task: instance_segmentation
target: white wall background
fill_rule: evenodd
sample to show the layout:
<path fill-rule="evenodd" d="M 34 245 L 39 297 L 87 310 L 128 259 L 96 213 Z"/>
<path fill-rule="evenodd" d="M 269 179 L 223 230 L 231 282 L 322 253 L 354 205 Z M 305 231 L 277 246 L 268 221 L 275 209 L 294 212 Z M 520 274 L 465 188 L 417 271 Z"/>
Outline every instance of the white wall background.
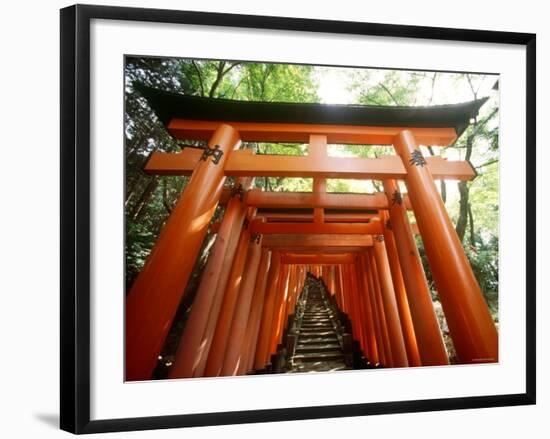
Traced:
<path fill-rule="evenodd" d="M 0 434 L 4 437 L 60 437 L 66 434 L 58 430 L 58 335 L 59 235 L 58 231 L 59 191 L 59 137 L 58 102 L 59 28 L 58 9 L 71 3 L 57 0 L 46 2 L 30 0 L 3 4 L 1 16 L 0 94 L 2 166 L 0 170 L 0 356 Z M 345 435 L 380 437 L 432 438 L 523 437 L 543 438 L 549 436 L 550 384 L 543 371 L 547 367 L 549 326 L 543 317 L 548 308 L 543 296 L 549 282 L 542 277 L 550 260 L 542 247 L 550 245 L 548 236 L 543 227 L 550 213 L 544 204 L 545 193 L 550 193 L 550 177 L 542 165 L 550 156 L 543 146 L 550 140 L 543 130 L 550 114 L 544 103 L 550 101 L 548 82 L 550 35 L 543 1 L 508 2 L 463 0 L 453 2 L 396 0 L 389 2 L 298 2 L 294 0 L 280 0 L 265 2 L 250 0 L 205 0 L 194 2 L 168 0 L 146 1 L 103 0 L 89 3 L 286 16 L 513 31 L 538 33 L 538 51 L 538 214 L 538 345 L 539 349 L 538 402 L 537 406 L 337 419 L 130 433 L 102 435 L 112 437 L 181 437 L 192 438 L 239 437 L 243 438 L 315 436 L 321 438 Z"/>

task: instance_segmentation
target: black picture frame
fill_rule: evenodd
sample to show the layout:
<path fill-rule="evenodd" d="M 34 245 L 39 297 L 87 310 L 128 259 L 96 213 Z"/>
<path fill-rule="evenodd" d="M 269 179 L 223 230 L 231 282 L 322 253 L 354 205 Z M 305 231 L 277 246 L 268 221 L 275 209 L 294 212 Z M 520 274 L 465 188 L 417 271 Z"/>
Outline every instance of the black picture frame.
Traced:
<path fill-rule="evenodd" d="M 536 122 L 536 38 L 535 34 L 367 23 L 167 10 L 81 5 L 61 9 L 61 61 L 60 65 L 61 103 L 60 121 L 61 141 L 61 213 L 61 352 L 60 423 L 63 430 L 75 433 L 89 433 L 291 420 L 475 408 L 535 404 L 536 386 L 535 318 L 536 214 L 535 160 Z M 397 37 L 522 45 L 526 48 L 526 208 L 526 363 L 526 393 L 422 400 L 275 409 L 216 413 L 188 414 L 120 419 L 90 420 L 90 124 L 90 22 L 94 19 L 118 20 L 284 30 Z"/>

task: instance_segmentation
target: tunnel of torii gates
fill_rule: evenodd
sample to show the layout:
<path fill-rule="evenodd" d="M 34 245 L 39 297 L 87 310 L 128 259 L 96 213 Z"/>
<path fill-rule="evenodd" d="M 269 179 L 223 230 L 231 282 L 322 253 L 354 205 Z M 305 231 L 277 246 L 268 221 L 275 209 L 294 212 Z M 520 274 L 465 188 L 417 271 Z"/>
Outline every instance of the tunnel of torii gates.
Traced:
<path fill-rule="evenodd" d="M 423 157 L 419 145 L 445 147 L 453 144 L 476 115 L 485 99 L 461 104 L 424 107 L 391 107 L 249 102 L 193 97 L 169 93 L 137 84 L 138 88 L 174 139 L 209 142 L 204 149 L 184 148 L 178 153 L 153 152 L 144 169 L 151 174 L 191 176 L 126 299 L 126 380 L 150 380 L 209 227 L 216 235 L 169 374 L 173 378 L 250 374 L 267 370 L 281 343 L 308 273 L 321 279 L 338 309 L 350 319 L 353 339 L 370 363 L 388 367 L 399 367 L 450 364 L 413 234 L 420 234 L 459 364 L 498 362 L 498 335 L 488 307 L 434 182 L 438 179 L 471 180 L 476 172 L 468 161 L 449 161 L 436 156 Z M 254 177 L 313 177 L 313 191 L 308 193 L 262 191 L 252 187 Z M 393 145 L 396 154 L 374 158 L 328 157 L 326 144 Z M 308 156 L 256 155 L 249 149 L 240 149 L 241 142 L 287 142 L 309 144 Z M 326 192 L 326 178 L 380 180 L 383 184 L 383 192 L 368 194 Z M 213 224 L 212 217 L 218 205 L 226 205 L 222 220 Z M 224 188 L 226 177 L 236 177 L 233 189 Z M 406 210 L 412 210 L 417 224 L 410 224 Z M 404 181 L 408 193 L 402 195 L 397 181 Z"/>

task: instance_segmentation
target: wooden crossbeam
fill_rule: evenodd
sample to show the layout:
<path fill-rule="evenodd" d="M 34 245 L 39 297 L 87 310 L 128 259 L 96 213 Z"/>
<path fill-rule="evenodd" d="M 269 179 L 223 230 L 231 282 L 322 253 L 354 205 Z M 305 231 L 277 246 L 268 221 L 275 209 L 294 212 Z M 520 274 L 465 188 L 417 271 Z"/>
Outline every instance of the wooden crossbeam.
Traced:
<path fill-rule="evenodd" d="M 365 179 L 383 180 L 388 179 L 399 179 L 403 180 L 407 175 L 401 159 L 397 156 L 382 156 L 374 159 L 331 157 L 289 156 L 252 154 L 250 150 L 238 150 L 232 152 L 225 164 L 224 172 L 226 176 L 281 177 Z M 152 154 L 144 169 L 147 173 L 157 175 L 190 175 L 202 155 L 202 151 L 194 149 L 185 149 L 179 153 L 165 153 L 159 152 Z M 472 180 L 476 175 L 475 170 L 468 161 L 449 161 L 437 156 L 425 158 L 427 165 L 435 179 L 456 180 Z"/>
<path fill-rule="evenodd" d="M 292 253 L 287 253 L 281 255 L 281 263 L 286 264 L 304 264 L 327 265 L 350 264 L 356 262 L 356 255 L 352 253 L 338 254 L 318 254 L 312 253 L 308 254 Z"/>
<path fill-rule="evenodd" d="M 374 221 L 370 223 L 290 223 L 265 223 L 258 219 L 252 221 L 250 227 L 251 233 L 268 234 L 365 234 L 369 235 L 382 233 L 382 226 L 380 221 Z"/>
<path fill-rule="evenodd" d="M 245 203 L 250 206 L 254 206 L 260 209 L 286 208 L 289 209 L 323 207 L 327 209 L 356 210 L 372 210 L 387 209 L 389 204 L 386 195 L 381 192 L 373 194 L 350 194 L 322 193 L 318 194 L 297 192 L 266 192 L 259 189 L 253 189 L 246 194 Z"/>
<path fill-rule="evenodd" d="M 363 248 L 373 246 L 373 241 L 372 236 L 368 235 L 348 234 L 341 234 L 337 235 L 323 234 L 312 235 L 302 234 L 280 234 L 276 235 L 266 235 L 262 241 L 262 246 L 270 248 L 298 248 L 302 249 L 321 248 L 334 248 L 336 249 L 354 247 Z"/>
<path fill-rule="evenodd" d="M 249 123 L 244 122 L 233 122 L 229 124 L 239 132 L 241 140 L 248 142 L 288 142 L 307 143 L 311 134 L 326 135 L 328 143 L 337 144 L 362 144 L 391 145 L 395 136 L 403 130 L 407 130 L 413 133 L 419 144 L 430 146 L 450 146 L 456 139 L 456 133 L 454 128 L 430 128 L 394 127 L 316 124 Z M 209 140 L 215 130 L 222 122 L 218 121 L 200 121 L 174 118 L 167 125 L 168 130 L 175 138 L 190 140 Z"/>
<path fill-rule="evenodd" d="M 265 218 L 267 222 L 313 222 L 314 218 L 314 214 L 307 214 L 276 212 L 260 212 L 256 215 Z M 324 222 L 336 222 L 345 223 L 349 222 L 356 223 L 367 222 L 374 218 L 378 217 L 378 213 L 355 213 L 324 213 Z"/>
<path fill-rule="evenodd" d="M 373 194 L 335 193 L 328 193 L 317 199 L 313 193 L 293 192 L 263 192 L 260 188 L 249 190 L 245 197 L 245 204 L 262 209 L 296 209 L 313 208 L 317 206 L 328 209 L 351 210 L 376 210 L 388 208 L 388 202 L 385 194 L 381 192 Z M 379 216 L 375 213 L 357 213 L 327 214 L 326 222 L 361 222 Z M 311 214 L 303 214 L 283 212 L 260 213 L 267 221 L 276 222 L 278 217 L 283 222 L 293 221 L 302 222 L 309 222 L 308 218 L 312 218 Z M 231 191 L 228 187 L 223 189 L 220 199 L 220 205 L 226 205 L 231 197 Z M 408 197 L 405 193 L 402 197 L 405 207 L 410 210 L 411 206 Z M 288 221 L 284 220 L 287 216 Z"/>
<path fill-rule="evenodd" d="M 268 235 L 276 238 L 266 238 L 269 244 L 265 244 L 266 240 L 264 238 L 264 246 L 271 247 L 275 246 L 290 247 L 296 246 L 297 247 L 307 247 L 309 244 L 303 244 L 303 241 L 293 235 L 291 239 L 287 238 L 278 245 L 272 243 L 278 243 L 277 238 L 284 235 Z M 365 245 L 370 246 L 372 245 L 372 239 L 370 236 L 356 235 L 349 235 L 351 237 L 351 242 L 343 241 L 341 245 L 344 246 L 361 247 Z M 333 241 L 319 240 L 319 242 L 315 244 L 311 244 L 311 246 L 323 247 L 332 246 L 339 246 Z M 217 233 L 222 223 L 218 221 L 211 225 L 211 229 L 212 233 Z M 419 235 L 418 227 L 416 223 L 412 223 L 411 228 L 414 235 Z M 347 235 L 337 235 L 335 239 L 338 243 L 340 237 Z M 304 236 L 314 237 L 317 235 L 305 235 Z M 324 221 L 328 223 L 332 221 Z M 288 220 L 291 220 L 290 216 Z M 344 220 L 339 222 L 345 222 Z"/>

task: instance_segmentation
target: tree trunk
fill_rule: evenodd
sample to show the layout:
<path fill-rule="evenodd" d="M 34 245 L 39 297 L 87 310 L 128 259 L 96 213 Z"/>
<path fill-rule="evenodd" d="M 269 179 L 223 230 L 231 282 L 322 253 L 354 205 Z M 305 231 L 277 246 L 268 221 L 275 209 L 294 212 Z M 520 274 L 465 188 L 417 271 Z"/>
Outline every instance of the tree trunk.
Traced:
<path fill-rule="evenodd" d="M 469 189 L 468 182 L 462 181 L 458 183 L 458 187 L 460 195 L 459 208 L 459 214 L 456 226 L 456 231 L 461 242 L 463 241 L 464 236 L 468 220 L 469 198 Z M 467 138 L 466 143 L 466 149 L 465 160 L 469 161 L 471 158 L 474 140 L 474 135 L 470 134 Z M 477 127 L 477 122 L 474 122 L 473 130 L 476 131 Z"/>
<path fill-rule="evenodd" d="M 462 243 L 464 237 L 467 225 L 468 220 L 469 200 L 469 188 L 466 182 L 462 181 L 458 183 L 458 187 L 460 195 L 459 208 L 459 214 L 458 219 L 456 225 L 456 231 L 459 238 Z"/>
<path fill-rule="evenodd" d="M 470 243 L 472 247 L 475 247 L 475 236 L 474 219 L 472 211 L 471 205 L 469 202 L 468 207 L 468 213 L 470 229 Z"/>
<path fill-rule="evenodd" d="M 145 207 L 149 201 L 156 188 L 158 184 L 158 177 L 156 176 L 151 177 L 140 198 L 132 210 L 129 216 L 134 222 L 138 222 L 144 213 Z"/>

